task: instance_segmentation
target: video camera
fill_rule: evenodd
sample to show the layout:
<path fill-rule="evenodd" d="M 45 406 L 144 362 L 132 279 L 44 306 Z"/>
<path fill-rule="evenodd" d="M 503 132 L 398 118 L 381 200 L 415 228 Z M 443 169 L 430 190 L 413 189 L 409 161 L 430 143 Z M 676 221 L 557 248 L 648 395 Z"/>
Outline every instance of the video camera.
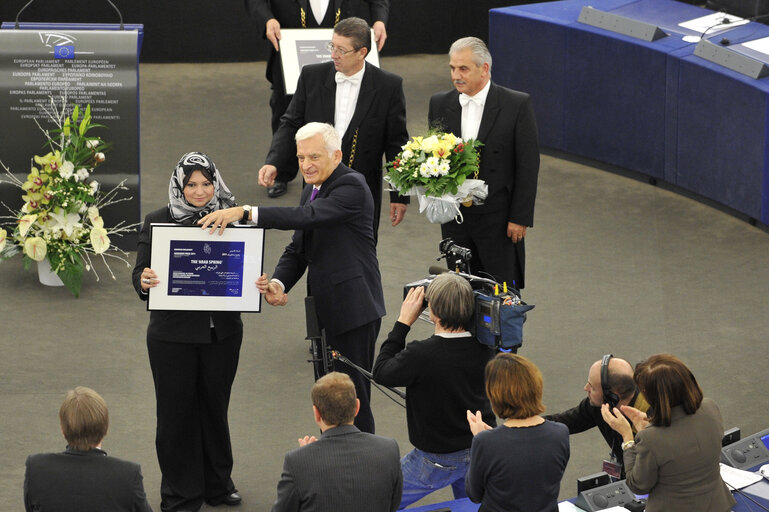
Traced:
<path fill-rule="evenodd" d="M 428 285 L 441 273 L 452 272 L 466 279 L 471 285 L 475 298 L 475 309 L 471 331 L 480 343 L 505 351 L 517 352 L 517 348 L 522 345 L 522 330 L 526 317 L 526 312 L 534 308 L 521 300 L 520 291 L 490 279 L 469 274 L 469 264 L 473 254 L 469 249 L 459 246 L 449 237 L 439 242 L 440 259 L 445 258 L 449 261 L 454 261 L 456 270 L 452 271 L 438 266 L 430 266 L 429 271 L 430 275 L 423 279 L 404 285 L 404 299 L 411 288 L 422 287 L 427 290 Z M 420 319 L 430 322 L 429 316 L 424 310 Z M 428 304 L 426 299 L 423 304 L 423 308 L 427 308 Z"/>

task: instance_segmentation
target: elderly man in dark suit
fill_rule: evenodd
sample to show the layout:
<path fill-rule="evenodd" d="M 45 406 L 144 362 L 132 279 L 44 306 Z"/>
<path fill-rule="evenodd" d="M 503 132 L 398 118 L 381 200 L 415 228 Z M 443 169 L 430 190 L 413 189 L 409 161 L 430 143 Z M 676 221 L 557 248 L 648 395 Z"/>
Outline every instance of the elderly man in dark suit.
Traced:
<path fill-rule="evenodd" d="M 389 13 L 389 0 L 244 0 L 260 31 L 260 36 L 266 38 L 271 44 L 265 75 L 272 85 L 270 104 L 272 112 L 272 132 L 276 132 L 280 124 L 280 120 L 291 102 L 292 95 L 286 95 L 281 65 L 279 61 L 279 41 L 281 37 L 281 28 L 334 28 L 341 20 L 355 16 L 371 21 L 379 51 L 383 47 L 387 37 L 386 26 Z M 287 191 L 286 183 L 295 177 L 297 172 L 296 162 L 281 170 L 281 174 L 276 182 L 268 188 L 268 197 L 279 197 Z"/>
<path fill-rule="evenodd" d="M 151 512 L 144 490 L 140 465 L 108 456 L 101 448 L 101 443 L 107 432 L 109 424 L 108 411 L 105 401 L 96 391 L 85 387 L 77 387 L 68 392 L 59 411 L 61 430 L 68 444 L 66 452 L 31 455 L 27 458 L 24 491 L 25 508 L 27 512 L 101 512 L 109 510 L 115 512 Z"/>
<path fill-rule="evenodd" d="M 382 179 L 383 155 L 389 160 L 393 160 L 408 139 L 406 124 L 405 98 L 401 78 L 365 62 L 370 46 L 369 26 L 361 18 L 347 18 L 335 27 L 330 47 L 332 51 L 332 62 L 305 66 L 301 72 L 296 92 L 274 136 L 264 165 L 259 172 L 259 184 L 271 187 L 281 176 L 295 161 L 294 135 L 299 128 L 309 122 L 316 121 L 334 125 L 342 138 L 343 163 L 364 175 L 374 200 L 375 209 L 373 223 L 375 240 L 378 230 L 383 186 Z M 409 198 L 390 193 L 390 220 L 393 226 L 402 222 Z"/>
<path fill-rule="evenodd" d="M 313 411 L 315 420 L 323 433 L 319 440 L 312 436 L 306 436 L 298 440 L 300 447 L 285 455 L 283 471 L 278 485 L 277 497 L 271 512 L 360 512 L 395 512 L 401 500 L 402 478 L 399 460 L 399 449 L 395 440 L 360 432 L 352 423 L 360 404 L 355 395 L 355 388 L 347 375 L 336 372 L 332 372 L 319 379 L 312 388 Z"/>
<path fill-rule="evenodd" d="M 342 156 L 340 138 L 333 126 L 321 123 L 309 123 L 296 132 L 297 156 L 300 168 L 307 185 L 303 191 L 299 207 L 252 207 L 248 205 L 215 211 L 200 220 L 203 227 L 223 228 L 235 220 L 252 221 L 259 227 L 296 230 L 277 265 L 271 281 L 264 275 L 255 283 L 270 305 L 285 305 L 288 293 L 307 270 L 308 294 L 315 297 L 319 322 L 325 333 L 328 344 L 356 364 L 370 371 L 373 365 L 374 349 L 385 307 L 372 226 L 374 207 L 372 198 L 363 176 L 341 163 Z M 374 419 L 369 405 L 370 383 L 360 373 L 344 364 L 335 363 L 338 370 L 350 374 L 362 405 L 354 424 L 363 431 L 374 433 Z"/>
<path fill-rule="evenodd" d="M 472 249 L 471 273 L 490 275 L 496 280 L 520 289 L 524 287 L 524 265 L 525 261 L 524 240 L 527 226 L 532 226 L 539 165 L 539 153 L 537 128 L 529 95 L 502 87 L 491 81 L 491 56 L 486 46 L 479 38 L 469 37 L 455 41 L 449 51 L 451 74 L 455 89 L 433 95 L 430 101 L 428 119 L 429 124 L 467 139 L 473 138 L 482 141 L 479 177 L 488 184 L 488 196 L 484 204 L 459 208 L 464 222 L 451 221 L 442 225 L 442 237 L 451 237 L 458 245 Z"/>

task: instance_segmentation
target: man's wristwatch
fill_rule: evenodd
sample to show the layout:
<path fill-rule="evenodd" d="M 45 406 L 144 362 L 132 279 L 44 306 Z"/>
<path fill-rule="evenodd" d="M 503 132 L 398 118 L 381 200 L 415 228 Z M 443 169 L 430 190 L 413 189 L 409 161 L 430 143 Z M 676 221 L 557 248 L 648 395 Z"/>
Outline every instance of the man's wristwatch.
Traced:
<path fill-rule="evenodd" d="M 241 219 L 241 223 L 247 223 L 249 220 L 250 215 L 252 208 L 250 205 L 242 205 L 243 211 L 243 215 Z"/>

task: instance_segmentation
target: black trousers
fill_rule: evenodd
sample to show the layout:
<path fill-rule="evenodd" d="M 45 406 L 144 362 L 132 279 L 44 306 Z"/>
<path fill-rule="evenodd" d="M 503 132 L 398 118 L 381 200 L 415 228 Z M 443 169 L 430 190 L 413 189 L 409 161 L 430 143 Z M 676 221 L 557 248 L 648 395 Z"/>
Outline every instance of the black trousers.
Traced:
<path fill-rule="evenodd" d="M 156 436 L 156 450 L 162 475 L 161 490 L 161 511 L 197 510 L 205 500 L 216 502 L 236 490 L 231 479 L 233 462 L 227 414 L 231 390 L 238 364 L 242 332 L 219 341 L 212 328 L 211 343 L 201 344 L 164 342 L 147 338 L 148 353 L 155 386 L 157 423 Z"/>
<path fill-rule="evenodd" d="M 472 258 L 470 264 L 470 273 L 483 277 L 489 277 L 500 283 L 506 282 L 510 286 L 520 289 L 524 288 L 524 257 L 525 253 L 524 240 L 516 244 L 507 235 L 507 211 L 503 210 L 481 214 L 468 213 L 472 208 L 463 209 L 463 224 L 452 221 L 441 225 L 441 231 L 443 238 L 451 237 L 455 243 L 472 251 Z M 449 269 L 454 270 L 453 261 L 448 261 Z"/>
<path fill-rule="evenodd" d="M 381 324 L 381 318 L 347 332 L 334 335 L 326 334 L 327 344 L 357 365 L 370 372 L 373 366 L 375 347 Z M 364 432 L 375 433 L 375 423 L 370 404 L 371 385 L 369 379 L 355 369 L 335 359 L 334 364 L 334 371 L 345 373 L 349 375 L 355 385 L 357 396 L 360 401 L 360 410 L 354 421 L 355 426 Z"/>

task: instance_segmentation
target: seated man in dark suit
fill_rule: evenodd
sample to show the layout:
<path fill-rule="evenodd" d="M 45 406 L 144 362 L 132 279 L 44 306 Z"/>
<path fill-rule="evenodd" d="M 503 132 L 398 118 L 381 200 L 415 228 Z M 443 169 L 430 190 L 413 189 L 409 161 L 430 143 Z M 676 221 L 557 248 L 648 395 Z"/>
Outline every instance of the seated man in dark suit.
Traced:
<path fill-rule="evenodd" d="M 66 452 L 30 455 L 27 459 L 24 487 L 24 499 L 27 512 L 121 512 L 152 512 L 144 491 L 141 470 L 138 464 L 110 457 L 101 448 L 101 443 L 107 432 L 109 424 L 108 411 L 104 399 L 91 388 L 77 387 L 68 392 L 59 412 L 61 430 L 68 444 Z"/>
<path fill-rule="evenodd" d="M 399 460 L 399 449 L 395 440 L 361 432 L 353 424 L 353 420 L 360 406 L 353 383 L 347 375 L 337 372 L 332 372 L 318 379 L 312 389 L 313 410 L 315 421 L 322 431 L 320 440 L 310 435 L 298 440 L 300 447 L 288 453 L 285 457 L 283 470 L 277 491 L 278 495 L 271 512 L 301 512 L 322 511 L 347 512 L 394 512 L 401 502 L 402 478 Z"/>

